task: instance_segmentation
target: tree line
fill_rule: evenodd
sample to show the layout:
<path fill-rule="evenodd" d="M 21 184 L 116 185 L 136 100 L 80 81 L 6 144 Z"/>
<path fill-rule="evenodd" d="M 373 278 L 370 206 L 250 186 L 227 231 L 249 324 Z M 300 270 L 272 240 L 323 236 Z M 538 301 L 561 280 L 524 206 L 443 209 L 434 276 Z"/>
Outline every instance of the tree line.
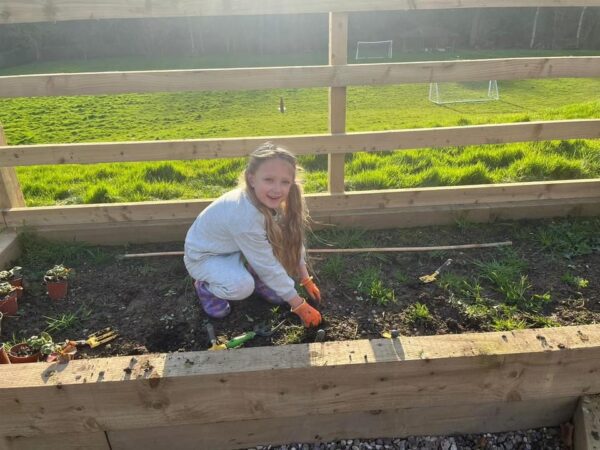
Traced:
<path fill-rule="evenodd" d="M 327 53 L 328 19 L 326 13 L 300 15 L 203 17 L 144 19 L 116 19 L 112 20 L 0 25 L 0 68 L 27 62 L 60 59 L 81 59 L 136 55 L 157 56 L 170 55 L 241 54 Z M 393 40 L 394 52 L 435 49 L 600 49 L 600 7 L 570 7 L 566 8 L 500 8 L 352 13 L 349 19 L 349 56 L 355 51 L 357 41 Z"/>

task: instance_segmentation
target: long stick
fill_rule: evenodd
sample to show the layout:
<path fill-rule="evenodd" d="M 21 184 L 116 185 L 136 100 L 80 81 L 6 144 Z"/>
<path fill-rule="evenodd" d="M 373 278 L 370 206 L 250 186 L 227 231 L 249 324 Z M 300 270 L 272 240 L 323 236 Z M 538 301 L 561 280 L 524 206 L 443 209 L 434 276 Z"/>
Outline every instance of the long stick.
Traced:
<path fill-rule="evenodd" d="M 475 244 L 449 245 L 445 246 L 415 247 L 396 247 L 374 248 L 360 248 L 338 249 L 333 248 L 317 249 L 308 249 L 306 253 L 351 253 L 392 252 L 426 252 L 431 251 L 454 250 L 477 248 L 512 246 L 512 241 L 498 242 Z M 183 256 L 183 251 L 172 251 L 170 252 L 156 252 L 148 253 L 126 254 L 119 257 L 122 259 L 170 256 Z"/>

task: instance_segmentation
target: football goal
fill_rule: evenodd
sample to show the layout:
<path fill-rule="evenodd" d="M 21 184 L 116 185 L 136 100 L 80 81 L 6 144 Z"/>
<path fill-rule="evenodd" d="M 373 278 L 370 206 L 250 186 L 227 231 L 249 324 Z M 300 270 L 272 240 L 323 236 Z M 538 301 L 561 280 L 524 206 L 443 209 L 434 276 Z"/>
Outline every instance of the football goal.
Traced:
<path fill-rule="evenodd" d="M 392 52 L 393 40 L 386 40 L 384 41 L 358 41 L 356 48 L 356 60 L 367 59 L 392 59 Z"/>
<path fill-rule="evenodd" d="M 434 103 L 439 104 L 461 103 L 480 102 L 499 100 L 499 94 L 498 85 L 496 79 L 484 82 L 445 83 L 440 83 L 434 82 L 429 85 L 429 100 Z"/>

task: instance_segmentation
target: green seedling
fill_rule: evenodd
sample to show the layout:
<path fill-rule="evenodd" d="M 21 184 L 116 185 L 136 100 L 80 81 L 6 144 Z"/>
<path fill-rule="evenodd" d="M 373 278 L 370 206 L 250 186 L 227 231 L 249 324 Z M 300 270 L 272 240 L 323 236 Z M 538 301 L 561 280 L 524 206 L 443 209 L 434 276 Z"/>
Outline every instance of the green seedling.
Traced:
<path fill-rule="evenodd" d="M 427 305 L 418 302 L 408 308 L 406 314 L 407 319 L 410 323 L 425 322 L 432 320 L 432 316 L 427 306 Z"/>
<path fill-rule="evenodd" d="M 396 303 L 396 299 L 394 290 L 385 286 L 381 280 L 374 280 L 371 285 L 369 295 L 377 304 L 381 306 L 385 306 L 391 303 Z"/>
<path fill-rule="evenodd" d="M 588 287 L 589 285 L 589 280 L 583 278 L 578 276 L 574 276 L 570 273 L 565 273 L 561 278 L 561 280 L 574 287 L 579 289 L 583 289 Z"/>
<path fill-rule="evenodd" d="M 527 328 L 527 324 L 524 320 L 511 317 L 507 318 L 497 318 L 493 319 L 491 327 L 495 331 L 509 331 L 517 329 L 523 329 Z"/>

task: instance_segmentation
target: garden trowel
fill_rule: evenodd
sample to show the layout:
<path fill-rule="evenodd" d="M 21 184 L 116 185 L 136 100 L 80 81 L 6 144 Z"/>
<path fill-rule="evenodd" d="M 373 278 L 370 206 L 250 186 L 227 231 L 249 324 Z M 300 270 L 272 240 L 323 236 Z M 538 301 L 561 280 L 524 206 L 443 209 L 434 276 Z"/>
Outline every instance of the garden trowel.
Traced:
<path fill-rule="evenodd" d="M 452 259 L 447 259 L 436 271 L 429 275 L 426 275 L 419 277 L 419 280 L 424 283 L 430 283 L 435 281 L 441 270 L 448 266 L 452 263 Z"/>

